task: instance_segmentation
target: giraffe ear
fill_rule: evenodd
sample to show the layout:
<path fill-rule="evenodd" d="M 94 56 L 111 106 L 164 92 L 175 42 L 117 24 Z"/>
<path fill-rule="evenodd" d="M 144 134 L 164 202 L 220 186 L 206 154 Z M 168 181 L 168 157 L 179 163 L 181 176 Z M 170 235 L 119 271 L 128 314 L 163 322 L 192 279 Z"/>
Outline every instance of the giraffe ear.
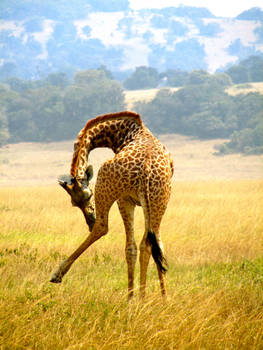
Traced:
<path fill-rule="evenodd" d="M 93 175 L 93 166 L 91 165 L 89 165 L 86 171 L 87 180 L 88 182 L 92 179 Z"/>

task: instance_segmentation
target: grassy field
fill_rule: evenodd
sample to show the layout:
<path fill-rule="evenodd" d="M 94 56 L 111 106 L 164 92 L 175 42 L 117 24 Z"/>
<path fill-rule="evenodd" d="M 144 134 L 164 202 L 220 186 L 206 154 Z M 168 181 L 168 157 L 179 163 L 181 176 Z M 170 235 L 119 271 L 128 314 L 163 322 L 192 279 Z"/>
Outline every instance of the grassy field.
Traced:
<path fill-rule="evenodd" d="M 133 303 L 128 304 L 126 300 L 127 279 L 124 252 L 125 241 L 120 216 L 115 205 L 110 212 L 110 229 L 108 235 L 97 242 L 75 263 L 61 285 L 53 285 L 48 282 L 50 276 L 61 260 L 83 241 L 87 234 L 87 228 L 79 210 L 71 207 L 69 199 L 61 188 L 51 187 L 0 188 L 0 349 L 166 349 L 263 349 L 263 190 L 263 182 L 259 180 L 243 180 L 239 181 L 183 181 L 174 183 L 172 197 L 161 228 L 169 270 L 167 274 L 168 297 L 166 303 L 161 300 L 156 270 L 152 261 L 149 268 L 146 301 L 140 302 L 137 289 Z M 136 240 L 140 241 L 144 225 L 141 209 L 138 208 L 135 222 Z M 136 287 L 138 287 L 138 265 L 136 271 Z"/>
<path fill-rule="evenodd" d="M 166 303 L 161 300 L 155 265 L 151 262 L 148 273 L 147 297 L 144 302 L 139 301 L 137 289 L 132 303 L 127 303 L 127 276 L 124 250 L 125 244 L 125 234 L 116 205 L 111 209 L 109 234 L 97 242 L 75 263 L 61 285 L 49 284 L 49 278 L 60 262 L 74 250 L 86 237 L 88 231 L 81 213 L 77 208 L 72 208 L 69 199 L 62 189 L 55 185 L 59 175 L 68 173 L 72 155 L 73 141 L 53 143 L 24 143 L 8 145 L 0 150 L 0 350 L 41 349 L 82 349 L 86 350 L 127 349 L 163 350 L 176 349 L 263 349 L 263 167 L 262 156 L 244 156 L 239 154 L 220 157 L 216 156 L 214 146 L 226 140 L 215 140 L 201 141 L 178 135 L 164 135 L 159 137 L 171 152 L 175 162 L 175 172 L 172 197 L 161 228 L 169 270 L 167 274 L 168 297 Z M 96 171 L 103 161 L 112 155 L 111 151 L 104 149 L 92 151 L 90 159 Z M 138 245 L 142 236 L 144 225 L 141 209 L 137 207 L 135 226 L 136 238 Z M 136 289 L 138 285 L 139 265 L 136 269 Z"/>

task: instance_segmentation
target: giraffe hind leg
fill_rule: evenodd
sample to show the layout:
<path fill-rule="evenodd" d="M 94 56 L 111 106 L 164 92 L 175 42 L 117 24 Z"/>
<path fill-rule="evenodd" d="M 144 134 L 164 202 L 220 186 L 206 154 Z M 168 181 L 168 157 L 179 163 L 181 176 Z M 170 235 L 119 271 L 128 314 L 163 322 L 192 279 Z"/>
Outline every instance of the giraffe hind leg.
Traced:
<path fill-rule="evenodd" d="M 163 252 L 161 246 L 160 237 L 156 237 L 155 233 L 151 232 L 148 232 L 147 238 L 147 242 L 151 245 L 152 256 L 156 264 L 157 268 L 160 285 L 161 291 L 161 293 L 165 298 L 166 294 L 165 278 L 165 274 L 167 271 L 167 262 L 165 258 L 164 257 Z"/>
<path fill-rule="evenodd" d="M 166 295 L 165 278 L 165 273 L 167 270 L 167 263 L 164 257 L 163 252 L 161 247 L 162 245 L 160 239 L 159 234 L 157 235 L 150 231 L 146 231 L 141 243 L 140 248 L 140 294 L 143 299 L 145 294 L 147 274 L 148 264 L 149 264 L 150 256 L 152 255 L 157 267 L 158 275 L 160 283 L 161 292 L 164 297 Z"/>
<path fill-rule="evenodd" d="M 145 233 L 140 245 L 140 279 L 140 297 L 144 299 L 146 286 L 147 275 L 147 271 L 151 254 L 151 252 L 150 245 L 146 243 L 147 237 L 147 232 Z"/>
<path fill-rule="evenodd" d="M 122 217 L 125 228 L 126 236 L 126 245 L 125 252 L 127 264 L 128 274 L 128 300 L 132 298 L 134 293 L 134 278 L 135 266 L 137 258 L 137 248 L 134 237 L 134 214 L 135 204 L 129 200 L 120 199 L 118 202 L 119 209 Z"/>

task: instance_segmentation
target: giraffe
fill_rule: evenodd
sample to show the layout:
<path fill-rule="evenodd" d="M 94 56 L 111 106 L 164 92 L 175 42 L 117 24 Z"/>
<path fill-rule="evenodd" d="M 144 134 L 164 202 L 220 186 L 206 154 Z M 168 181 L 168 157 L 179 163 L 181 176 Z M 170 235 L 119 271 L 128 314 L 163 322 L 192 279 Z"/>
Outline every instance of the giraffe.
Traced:
<path fill-rule="evenodd" d="M 140 294 L 143 298 L 145 294 L 147 269 L 151 254 L 156 263 L 162 296 L 166 296 L 166 291 L 164 275 L 167 269 L 166 261 L 163 254 L 163 248 L 159 230 L 161 221 L 166 209 L 169 200 L 171 189 L 171 180 L 173 173 L 173 162 L 170 154 L 165 147 L 151 133 L 142 122 L 140 115 L 133 112 L 125 111 L 122 112 L 102 115 L 88 121 L 80 132 L 74 145 L 74 152 L 71 165 L 71 182 L 59 181 L 60 185 L 66 190 L 71 197 L 72 205 L 80 208 L 83 213 L 89 227 L 90 233 L 87 238 L 59 267 L 51 278 L 51 282 L 59 283 L 70 268 L 74 261 L 92 244 L 108 232 L 108 214 L 112 205 L 116 200 L 124 224 L 126 235 L 126 245 L 125 252 L 128 269 L 128 300 L 134 295 L 134 273 L 137 256 L 137 248 L 134 236 L 134 210 L 136 205 L 142 206 L 145 220 L 145 231 L 140 244 Z M 97 147 L 110 147 L 115 154 L 113 158 L 105 162 L 98 171 L 94 194 L 95 207 L 94 209 L 93 194 L 89 184 L 93 174 L 92 166 L 88 164 L 88 157 L 90 152 Z"/>

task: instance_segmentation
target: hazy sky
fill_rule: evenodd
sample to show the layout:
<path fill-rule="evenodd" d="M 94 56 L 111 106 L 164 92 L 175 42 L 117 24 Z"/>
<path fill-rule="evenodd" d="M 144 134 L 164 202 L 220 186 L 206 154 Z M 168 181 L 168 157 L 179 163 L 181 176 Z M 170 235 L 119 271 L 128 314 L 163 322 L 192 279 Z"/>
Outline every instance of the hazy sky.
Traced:
<path fill-rule="evenodd" d="M 172 6 L 176 7 L 180 5 L 199 7 L 205 7 L 209 9 L 213 14 L 217 16 L 228 17 L 234 17 L 244 11 L 253 7 L 258 7 L 263 9 L 263 0 L 129 0 L 130 5 L 133 9 L 150 8 L 159 8 Z"/>

